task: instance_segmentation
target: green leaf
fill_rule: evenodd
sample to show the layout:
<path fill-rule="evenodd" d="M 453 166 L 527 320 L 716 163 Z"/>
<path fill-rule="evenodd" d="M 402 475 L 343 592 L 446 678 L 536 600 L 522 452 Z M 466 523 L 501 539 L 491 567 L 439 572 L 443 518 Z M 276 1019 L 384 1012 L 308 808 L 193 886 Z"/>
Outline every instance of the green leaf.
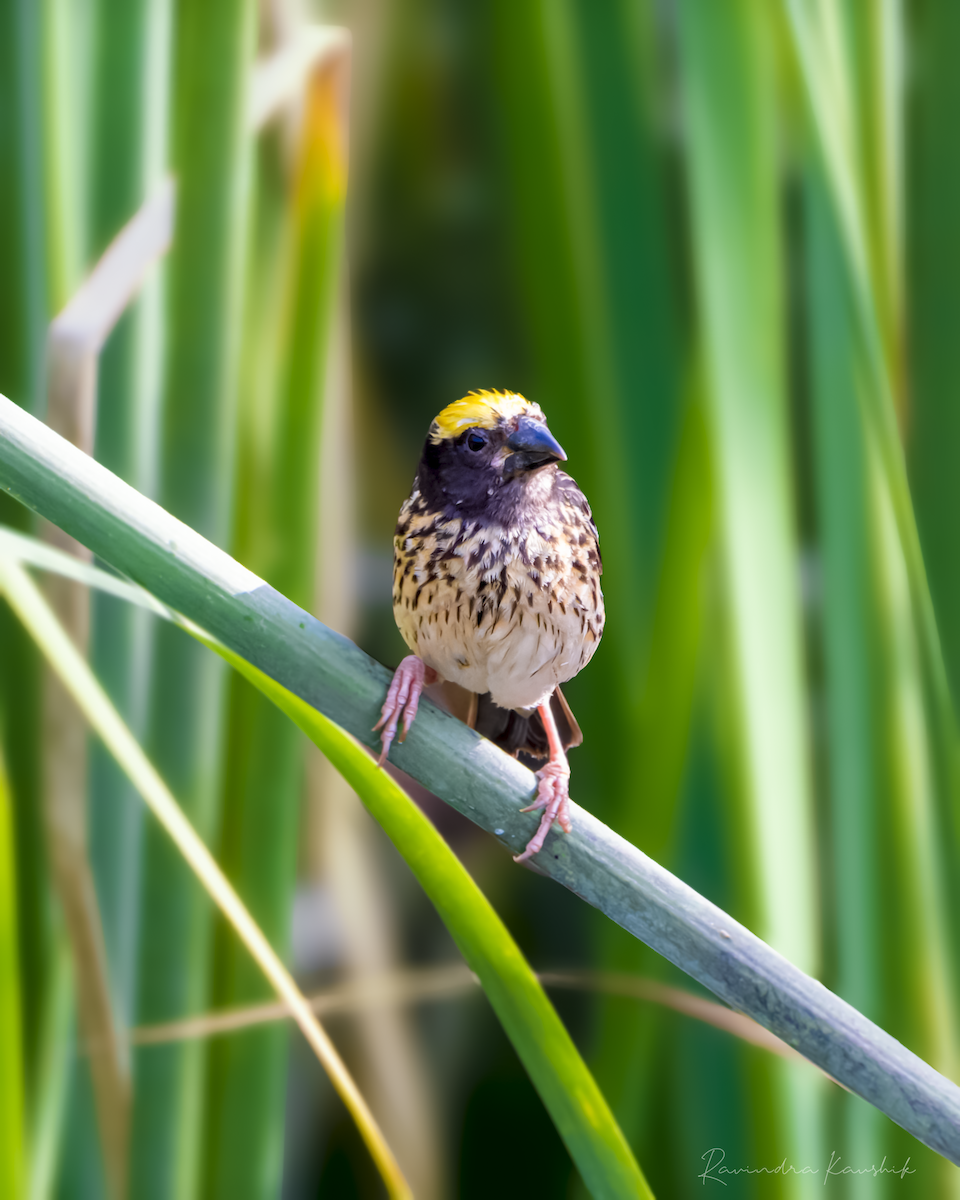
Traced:
<path fill-rule="evenodd" d="M 327 405 L 342 398 L 325 396 L 325 373 L 339 270 L 346 169 L 345 69 L 348 61 L 342 54 L 305 80 L 293 170 L 286 165 L 287 148 L 278 130 L 259 143 L 248 277 L 232 546 L 234 554 L 300 602 L 308 604 L 313 590 L 318 518 L 318 461 Z M 274 945 L 286 948 L 295 886 L 306 742 L 280 712 L 241 678 L 233 677 L 229 686 L 223 807 L 220 833 L 221 861 Z M 282 1028 L 219 1042 L 210 1051 L 207 1092 L 210 1133 L 206 1143 L 205 1190 L 227 1200 L 272 1195 L 281 1185 L 288 1041 Z M 264 982 L 231 936 L 219 940 L 212 1000 L 217 1007 L 231 1007 L 263 997 Z M 274 60 L 266 59 L 257 69 L 263 73 Z"/>
<path fill-rule="evenodd" d="M 247 86 L 255 43 L 256 7 L 252 0 L 215 0 L 200 4 L 179 0 L 172 7 L 169 167 L 177 179 L 177 210 L 173 244 L 165 268 L 162 391 L 156 422 L 156 493 L 169 509 L 221 545 L 228 543 L 232 518 L 242 287 L 252 139 L 247 128 Z M 144 741 L 201 836 L 213 843 L 219 826 L 224 747 L 225 675 L 222 666 L 163 624 L 154 631 Z M 137 1021 L 152 1020 L 195 1011 L 209 1003 L 208 955 L 212 934 L 211 917 L 182 862 L 158 830 L 147 827 L 143 841 L 138 924 Z M 205 1146 L 204 1054 L 195 1046 L 139 1050 L 135 1056 L 130 1188 L 132 1194 L 151 1198 L 193 1193 L 201 1184 Z"/>
<path fill-rule="evenodd" d="M 428 818 L 398 785 L 352 737 L 302 699 L 222 645 L 207 643 L 265 694 L 309 736 L 345 778 L 393 842 L 436 907 L 469 966 L 474 971 L 556 1125 L 586 1183 L 595 1197 L 648 1197 L 652 1195 L 604 1099 L 537 978 L 497 914 Z"/>
<path fill-rule="evenodd" d="M 828 817 L 833 853 L 830 862 L 836 899 L 833 921 L 837 946 L 837 964 L 833 982 L 839 994 L 873 1018 L 879 1018 L 881 957 L 882 935 L 878 823 L 875 813 L 883 750 L 874 701 L 880 681 L 870 521 L 867 454 L 858 399 L 857 345 L 837 234 L 821 175 L 810 165 L 806 185 L 807 261 L 813 430 L 817 461 L 816 496 L 821 532 L 827 747 L 829 752 Z M 850 1161 L 873 1161 L 879 1138 L 877 1114 L 863 1111 L 860 1105 L 844 1104 L 841 1122 Z"/>
<path fill-rule="evenodd" d="M 683 0 L 679 7 L 682 74 L 689 142 L 692 229 L 702 321 L 720 529 L 731 634 L 732 687 L 743 767 L 744 817 L 736 834 L 748 868 L 739 875 L 759 931 L 774 947 L 811 975 L 821 970 L 811 755 L 807 718 L 788 413 L 775 119 L 774 34 L 769 7 L 760 0 L 733 0 L 722 7 L 707 0 Z M 819 1082 L 788 1075 L 781 1067 L 775 1116 L 785 1123 L 773 1138 L 794 1137 L 791 1153 L 806 1162 L 817 1158 Z"/>
<path fill-rule="evenodd" d="M 858 158 L 854 144 L 849 80 L 844 75 L 842 58 L 834 53 L 832 30 L 826 9 L 807 0 L 781 0 L 807 100 L 811 129 L 818 151 L 843 251 L 865 379 L 860 394 L 867 425 L 876 440 L 906 564 L 924 675 L 932 694 L 931 712 L 940 761 L 937 768 L 950 778 L 955 770 L 956 725 L 936 619 L 921 547 L 897 421 L 896 392 L 883 339 L 882 298 L 871 290 L 868 205 L 862 190 Z"/>

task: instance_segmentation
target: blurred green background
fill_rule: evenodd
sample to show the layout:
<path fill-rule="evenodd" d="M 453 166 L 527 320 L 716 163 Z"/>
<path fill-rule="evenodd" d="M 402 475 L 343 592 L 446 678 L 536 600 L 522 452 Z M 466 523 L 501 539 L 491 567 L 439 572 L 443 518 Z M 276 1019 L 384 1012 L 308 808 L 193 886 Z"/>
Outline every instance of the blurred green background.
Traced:
<path fill-rule="evenodd" d="M 390 615 L 391 535 L 431 417 L 474 387 L 515 389 L 542 406 L 601 529 L 608 631 L 591 667 L 565 690 L 585 734 L 572 760 L 574 798 L 950 1077 L 958 1079 L 960 572 L 955 535 L 960 504 L 960 9 L 954 0 L 488 0 L 350 0 L 317 7 L 284 0 L 0 0 L 0 390 L 41 417 L 48 413 L 48 328 L 118 231 L 171 173 L 178 189 L 174 240 L 101 352 L 92 450 L 104 464 L 391 667 L 406 653 Z M 0 819 L 0 1032 L 17 1053 L 25 1103 L 6 1128 L 26 1149 L 3 1183 L 34 1198 L 105 1196 L 125 1160 L 131 1197 L 376 1197 L 380 1186 L 359 1138 L 302 1040 L 279 1025 L 131 1048 L 127 1031 L 267 999 L 269 991 L 103 750 L 91 742 L 66 768 L 86 782 L 86 857 L 102 959 L 69 966 L 84 884 L 58 873 L 49 788 L 58 754 L 38 657 L 5 608 L 0 616 L 4 783 Z M 181 632 L 98 595 L 80 629 L 96 670 L 175 794 L 305 988 L 423 971 L 458 959 L 451 940 L 393 850 L 344 786 L 280 714 Z M 817 1175 L 741 1174 L 727 1180 L 731 1197 L 812 1196 L 833 1154 L 859 1174 L 829 1178 L 833 1195 L 960 1196 L 960 1172 L 821 1075 L 661 1006 L 613 995 L 598 973 L 554 997 L 659 1197 L 693 1196 L 712 1147 L 734 1168 L 812 1167 Z M 581 1196 L 567 1153 L 481 993 L 466 993 L 327 1018 L 419 1197 Z M 692 981 L 553 883 L 524 871 L 456 813 L 414 790 L 538 968 L 627 973 L 697 991 Z M 301 44 L 308 21 L 348 27 L 354 48 L 299 76 L 288 103 L 258 127 L 250 115 L 253 68 Z M 81 1026 L 99 977 L 117 1034 L 101 1076 Z M 32 530 L 26 512 L 4 497 L 0 519 Z"/>

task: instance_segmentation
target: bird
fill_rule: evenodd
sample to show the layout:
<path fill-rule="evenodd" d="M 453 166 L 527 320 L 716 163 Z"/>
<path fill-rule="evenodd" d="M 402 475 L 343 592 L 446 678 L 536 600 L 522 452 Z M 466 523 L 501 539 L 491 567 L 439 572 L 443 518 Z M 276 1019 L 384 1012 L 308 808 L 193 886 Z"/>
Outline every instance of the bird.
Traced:
<path fill-rule="evenodd" d="M 537 773 L 538 798 L 522 812 L 543 811 L 536 831 L 515 861 L 526 862 L 539 852 L 555 822 L 565 833 L 571 832 L 568 750 L 582 742 L 582 733 L 559 687 L 585 668 L 599 645 L 604 625 L 599 536 L 589 503 L 572 477 L 557 467 L 568 457 L 550 431 L 540 406 L 511 391 L 477 390 L 446 406 L 430 425 L 410 495 L 401 507 L 394 537 L 393 610 L 397 626 L 410 652 L 394 673 L 375 730 L 381 731 L 382 766 L 401 724 L 401 743 L 414 722 L 423 689 L 439 684 L 445 707 L 509 753 L 547 762 Z"/>

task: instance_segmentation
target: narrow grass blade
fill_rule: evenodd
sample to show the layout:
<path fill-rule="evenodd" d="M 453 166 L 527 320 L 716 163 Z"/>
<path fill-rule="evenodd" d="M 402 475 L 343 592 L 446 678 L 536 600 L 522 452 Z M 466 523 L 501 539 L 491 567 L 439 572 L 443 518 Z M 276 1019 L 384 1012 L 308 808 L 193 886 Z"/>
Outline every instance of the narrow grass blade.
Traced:
<path fill-rule="evenodd" d="M 373 749 L 378 740 L 372 731 L 391 674 L 346 639 L 330 631 L 204 539 L 96 464 L 6 399 L 0 398 L 0 486 L 59 525 L 244 659 Z M 552 834 L 535 865 L 665 956 L 734 1008 L 747 1013 L 951 1161 L 960 1161 L 960 1089 L 676 878 L 574 804 L 572 835 Z M 516 853 L 532 833 L 529 815 L 517 811 L 536 793 L 533 774 L 453 718 L 425 700 L 409 737 L 390 754 L 397 764 Z"/>
<path fill-rule="evenodd" d="M 652 1195 L 604 1099 L 539 983 L 496 913 L 430 821 L 398 785 L 345 731 L 255 667 L 216 643 L 208 643 L 293 720 L 314 741 L 353 788 L 398 849 L 436 907 L 470 968 L 475 972 L 592 1194 L 597 1197 L 648 1197 Z"/>
<path fill-rule="evenodd" d="M 557 436 L 577 447 L 569 465 L 593 506 L 607 560 L 618 563 L 617 575 L 604 583 L 608 618 L 602 652 L 572 687 L 572 704 L 587 735 L 578 754 L 575 778 L 595 786 L 604 820 L 630 820 L 629 805 L 620 802 L 624 782 L 633 777 L 632 759 L 622 749 L 640 741 L 639 755 L 658 754 L 653 732 L 643 723 L 640 696 L 645 683 L 671 473 L 682 410 L 683 361 L 665 201 L 665 181 L 655 145 L 650 5 L 585 3 L 574 0 L 540 0 L 520 7 L 507 3 L 490 4 L 494 114 L 498 122 L 516 253 L 518 294 L 533 354 L 529 394 L 541 398 Z"/>
<path fill-rule="evenodd" d="M 69 946 L 63 930 L 57 930 L 51 954 L 51 961 L 43 1007 L 36 1018 L 39 1028 L 39 1049 L 32 1075 L 29 1102 L 29 1126 L 28 1149 L 29 1169 L 28 1200 L 49 1200 L 54 1194 L 67 1113 L 70 1059 L 75 1050 L 73 1034 L 74 1018 L 74 995 Z"/>
<path fill-rule="evenodd" d="M 615 827 L 655 860 L 670 865 L 678 847 L 677 819 L 689 754 L 700 665 L 701 639 L 705 617 L 706 569 L 710 560 L 713 529 L 713 490 L 708 430 L 701 378 L 692 383 L 683 420 L 668 507 L 664 552 L 658 577 L 648 669 L 640 694 L 639 740 L 615 748 L 632 767 L 632 780 L 623 790 L 624 803 Z M 596 1017 L 596 1047 L 591 1065 L 630 1137 L 653 1139 L 649 1114 L 655 1109 L 662 1086 L 662 1033 L 656 1017 L 638 1021 L 633 1007 L 614 997 L 603 1002 Z M 616 927 L 604 922 L 598 934 L 599 962 L 604 970 L 655 974 L 663 970 L 663 960 L 628 938 Z"/>
<path fill-rule="evenodd" d="M 692 993 L 645 978 L 621 973 L 586 970 L 548 970 L 535 973 L 543 988 L 618 995 L 631 1000 L 657 1004 L 710 1025 L 778 1055 L 811 1066 L 802 1056 L 748 1017 Z M 480 984 L 479 978 L 465 964 L 402 970 L 359 978 L 355 981 L 323 990 L 307 997 L 313 1011 L 319 1015 L 356 1012 L 359 1008 L 378 1013 L 383 1009 L 439 999 L 451 999 L 475 990 Z M 131 1030 L 131 1043 L 140 1044 L 215 1036 L 265 1023 L 292 1019 L 289 1010 L 281 1001 L 222 1012 L 214 1012 L 179 1022 Z"/>
<path fill-rule="evenodd" d="M 905 5 L 898 0 L 877 5 L 836 5 L 847 34 L 849 76 L 853 84 L 853 108 L 869 259 L 871 268 L 871 290 L 875 300 L 888 367 L 901 420 L 905 414 L 904 309 L 904 105 L 907 69 L 904 15 Z"/>
<path fill-rule="evenodd" d="M 680 6 L 682 72 L 689 139 L 693 234 L 703 321 L 721 533 L 732 630 L 733 692 L 739 701 L 747 817 L 740 832 L 762 935 L 801 968 L 814 974 L 821 968 L 809 732 L 807 727 L 792 474 L 789 445 L 775 126 L 771 13 L 760 0 L 738 0 L 722 8 L 705 0 L 685 0 Z M 817 1098 L 808 1082 L 781 1076 L 783 1135 L 794 1138 L 792 1153 L 806 1162 L 819 1158 Z"/>
<path fill-rule="evenodd" d="M 960 474 L 955 470 L 960 439 L 960 409 L 955 400 L 960 381 L 960 348 L 950 316 L 960 287 L 960 236 L 954 216 L 960 203 L 960 159 L 953 116 L 960 105 L 960 74 L 954 68 L 960 49 L 960 8 L 950 3 L 934 3 L 919 8 L 914 29 L 915 83 L 910 121 L 910 222 L 908 230 L 911 295 L 910 329 L 912 398 L 908 447 L 911 483 L 953 694 L 960 697 L 960 571 L 952 513 L 957 502 Z"/>
<path fill-rule="evenodd" d="M 878 562 L 878 596 L 884 628 L 884 683 L 880 713 L 885 741 L 881 764 L 885 771 L 885 810 L 881 827 L 886 836 L 885 883 L 896 899 L 883 905 L 885 937 L 892 944 L 887 969 L 894 977 L 887 989 L 890 1025 L 943 1072 L 953 1076 L 957 1065 L 956 1005 L 952 974 L 954 960 L 948 934 L 949 911 L 943 877 L 936 812 L 937 776 L 933 766 L 931 730 L 935 728 L 926 709 L 919 648 L 907 571 L 885 476 L 875 447 L 871 443 L 870 478 L 873 523 Z M 956 1185 L 956 1173 L 947 1170 Z"/>
<path fill-rule="evenodd" d="M 48 674 L 44 697 L 45 814 L 54 878 L 74 950 L 74 965 L 81 1033 L 91 1048 L 88 1058 L 77 1063 L 78 1081 L 88 1068 L 92 1077 L 105 1170 L 112 1196 L 123 1196 L 126 1186 L 130 1091 L 126 1046 L 118 1036 L 105 942 L 88 850 L 87 763 L 86 729 L 56 676 Z M 48 340 L 48 424 L 88 453 L 93 453 L 99 351 L 149 266 L 169 244 L 173 205 L 173 184 L 168 180 L 151 202 L 144 205 L 111 242 L 98 263 L 51 324 Z M 62 578 L 50 587 L 52 604 L 76 645 L 85 649 L 89 640 L 90 610 L 88 593 L 73 582 Z M 82 557 L 89 553 L 49 525 L 44 536 Z M 90 1159 L 95 1152 L 85 1131 L 76 1140 Z M 82 1100 L 78 1120 L 86 1120 Z"/>
<path fill-rule="evenodd" d="M 914 606 L 890 496 L 862 392 L 876 388 L 857 321 L 855 290 L 834 203 L 819 160 L 808 165 L 809 314 L 824 579 L 835 910 L 837 990 L 951 1075 L 954 1063 L 945 897 L 933 826 L 946 781 L 934 768 L 929 691 L 922 682 Z M 847 17 L 856 14 L 837 79 L 856 135 L 848 147 L 860 195 L 870 273 L 870 295 L 883 337 L 888 375 L 902 406 L 899 247 L 895 218 L 900 182 L 889 163 L 895 138 L 871 125 L 886 109 L 863 91 L 897 89 L 897 63 L 873 63 L 880 42 L 879 7 L 845 9 Z M 851 1156 L 867 1161 L 879 1158 L 881 1128 L 874 1114 L 844 1097 L 841 1113 Z M 930 1178 L 952 1170 L 920 1152 L 913 1161 Z M 904 1140 L 884 1134 L 883 1150 L 906 1157 L 912 1149 Z"/>
<path fill-rule="evenodd" d="M 43 238 L 44 199 L 41 124 L 43 107 L 42 90 L 41 6 L 30 0 L 13 0 L 0 7 L 0 169 L 7 184 L 0 192 L 0 390 L 16 397 L 31 411 L 43 411 L 43 361 L 48 311 L 46 289 L 46 250 Z"/>
<path fill-rule="evenodd" d="M 306 996 L 311 1008 L 317 1015 L 348 1014 L 366 1010 L 381 1016 L 385 1010 L 426 1000 L 454 998 L 475 990 L 480 985 L 476 976 L 464 963 L 436 967 L 404 969 L 361 977 Z M 289 1010 L 283 1002 L 270 1002 L 221 1012 L 217 1011 L 181 1021 L 130 1030 L 131 1042 L 142 1044 L 215 1036 L 261 1024 L 292 1019 Z"/>
<path fill-rule="evenodd" d="M 20 567 L 0 561 L 0 589 L 61 677 L 81 711 L 109 747 L 206 891 L 225 915 L 277 992 L 290 1008 L 301 1029 L 357 1123 L 392 1197 L 409 1196 L 409 1191 L 363 1099 L 322 1028 L 310 1012 L 309 1006 L 275 952 L 156 772 L 65 633 L 39 591 Z"/>
<path fill-rule="evenodd" d="M 31 412 L 43 412 L 44 349 L 48 317 L 44 223 L 42 6 L 31 0 L 13 0 L 0 5 L 0 174 L 5 184 L 0 190 L 0 391 L 14 396 Z M 5 605 L 0 605 L 0 729 L 14 808 L 13 825 L 18 871 L 17 913 L 22 1030 L 22 1070 L 30 1104 L 36 1095 L 40 1064 L 51 1049 L 42 1015 L 47 1010 L 55 967 L 55 940 L 51 931 L 50 890 L 43 836 L 40 797 L 39 710 L 39 659 L 29 639 Z M 0 506 L 0 520 L 27 530 L 34 522 L 6 500 Z"/>
<path fill-rule="evenodd" d="M 773 943 L 797 961 L 812 967 L 818 962 L 808 745 L 804 712 L 799 607 L 794 565 L 796 553 L 781 324 L 781 267 L 777 236 L 776 181 L 771 106 L 774 93 L 763 62 L 769 35 L 761 5 L 739 0 L 723 15 L 707 0 L 688 0 L 681 6 L 687 104 L 690 124 L 694 235 L 698 251 L 722 529 L 729 574 L 744 724 L 752 830 L 756 844 L 761 926 Z"/>
<path fill-rule="evenodd" d="M 41 5 L 43 108 L 42 150 L 44 171 L 43 207 L 47 273 L 46 290 L 49 301 L 48 317 L 60 311 L 78 286 L 88 265 L 87 220 L 90 115 L 89 92 L 93 14 L 92 5 L 79 6 L 58 0 Z"/>
<path fill-rule="evenodd" d="M 57 749 L 47 754 L 48 805 L 46 814 L 54 877 L 71 946 L 78 1022 L 77 1036 L 88 1046 L 89 1056 L 86 1062 L 92 1081 L 103 1166 L 111 1197 L 125 1196 L 129 1121 L 130 1085 L 128 1049 L 114 1018 L 100 915 L 85 840 L 77 826 L 86 816 L 76 791 L 65 785 L 65 776 L 77 772 L 77 755 L 71 752 L 77 736 L 72 724 L 78 717 L 67 694 L 54 696 L 49 685 L 47 718 L 56 717 Z"/>
<path fill-rule="evenodd" d="M 279 137 L 259 146 L 253 253 L 249 260 L 245 379 L 241 392 L 233 547 L 237 556 L 305 606 L 310 603 L 314 572 L 317 515 L 317 475 L 332 308 L 339 278 L 347 164 L 346 92 L 348 49 L 344 43 L 338 54 L 327 53 L 305 83 L 297 148 L 292 170 L 286 166 Z M 236 676 L 230 681 L 225 790 L 221 837 L 224 864 L 273 945 L 286 946 L 294 890 L 305 742 L 271 704 Z M 287 1046 L 283 1030 L 277 1029 L 217 1045 L 210 1059 L 210 1131 L 205 1172 L 211 1196 L 273 1195 L 280 1184 Z M 261 997 L 264 983 L 230 938 L 220 944 L 214 1001 L 225 1006 Z M 262 78 L 269 65 L 259 64 L 254 78 Z"/>
<path fill-rule="evenodd" d="M 226 683 L 225 761 L 217 858 L 271 944 L 287 958 L 290 926 L 289 911 L 296 880 L 296 836 L 302 781 L 303 738 L 244 680 L 231 673 Z M 230 544 L 235 554 L 267 574 L 275 566 L 277 529 L 271 518 L 279 465 L 277 450 L 277 327 L 284 308 L 282 282 L 288 235 L 289 182 L 280 137 L 267 135 L 258 141 L 254 167 L 238 409 L 235 499 Z M 280 1186 L 289 1042 L 284 1030 L 265 1030 L 209 1046 L 205 1101 L 208 1130 L 203 1150 L 203 1192 L 213 1197 L 256 1199 L 274 1195 Z M 217 1008 L 265 998 L 271 989 L 224 919 L 217 922 L 209 1004 Z"/>
<path fill-rule="evenodd" d="M 293 241 L 289 249 L 287 291 L 284 298 L 279 373 L 281 400 L 277 414 L 275 475 L 269 501 L 277 556 L 273 572 L 279 589 L 304 606 L 312 599 L 318 516 L 316 475 L 324 417 L 325 387 L 335 331 L 334 306 L 340 289 L 344 205 L 346 197 L 348 156 L 347 99 L 349 56 L 345 53 L 325 63 L 309 80 L 305 92 L 301 146 L 292 181 L 291 207 Z M 336 519 L 335 514 L 324 513 L 325 520 Z"/>
<path fill-rule="evenodd" d="M 166 619 L 170 618 L 169 611 L 148 592 L 82 559 L 77 558 L 38 539 L 5 526 L 0 526 L 0 555 L 32 567 L 51 572 L 146 610 Z"/>
<path fill-rule="evenodd" d="M 338 916 L 342 973 L 346 982 L 398 967 L 407 957 L 406 934 L 410 927 L 407 906 L 389 872 L 384 872 L 384 840 L 347 783 L 313 745 L 308 747 L 302 861 L 307 881 L 329 894 Z M 371 445 L 361 430 L 363 419 L 355 405 L 348 286 L 341 284 L 326 348 L 323 412 L 319 465 L 319 521 L 314 559 L 321 567 L 314 576 L 308 608 L 329 626 L 351 637 L 361 622 L 364 609 L 356 566 L 362 507 L 371 499 L 369 484 L 379 473 L 359 447 Z M 441 1108 L 442 1077 L 433 1069 L 429 1047 L 435 1031 L 406 1009 L 356 1013 L 350 1020 L 352 1038 L 366 1092 L 419 1198 L 439 1200 L 453 1190 L 451 1146 Z M 368 87 L 355 76 L 351 91 L 351 180 L 353 176 L 358 123 L 355 101 Z M 361 222 L 358 205 L 363 199 L 353 186 L 351 219 L 355 243 Z M 359 28 L 356 36 L 365 43 L 366 72 L 369 79 L 372 47 Z M 416 890 L 416 882 L 408 878 L 406 888 Z M 384 443 L 383 454 L 391 455 L 389 443 Z M 331 1146 L 330 1161 L 338 1152 Z"/>
<path fill-rule="evenodd" d="M 247 126 L 247 86 L 255 42 L 256 6 L 251 0 L 217 0 L 208 4 L 180 0 L 172 5 L 169 168 L 177 180 L 177 212 L 173 246 L 166 262 L 161 373 L 163 384 L 157 423 L 155 493 L 168 508 L 222 546 L 229 544 L 235 464 L 237 388 L 251 142 Z M 212 845 L 217 840 L 223 779 L 225 675 L 220 665 L 162 625 L 155 630 L 143 741 L 200 836 Z M 187 868 L 159 830 L 149 825 L 144 832 L 138 927 L 137 1020 L 160 1019 L 203 1009 L 209 1002 L 209 959 L 213 915 L 197 892 Z M 131 1162 L 131 1194 L 161 1200 L 203 1188 L 205 1056 L 195 1047 L 168 1047 L 139 1051 L 136 1057 Z"/>
<path fill-rule="evenodd" d="M 882 741 L 876 773 L 888 806 L 878 827 L 885 840 L 885 876 L 896 887 L 896 912 L 911 912 L 910 930 L 889 954 L 888 1023 L 946 1073 L 956 1070 L 956 930 L 949 930 L 948 879 L 956 849 L 956 730 L 946 674 L 894 416 L 901 380 L 898 375 L 897 229 L 880 236 L 899 200 L 899 179 L 872 166 L 878 144 L 896 139 L 863 135 L 863 64 L 828 52 L 832 7 L 790 3 L 789 10 L 798 58 L 807 91 L 814 139 L 819 143 L 826 219 L 833 223 L 832 271 L 848 310 L 846 390 L 857 396 L 864 412 L 857 456 L 866 465 L 870 502 L 870 532 L 876 563 L 874 586 L 881 639 L 878 708 Z M 824 100 L 830 94 L 841 107 L 825 128 Z M 897 89 L 896 63 L 886 63 L 885 87 Z M 862 42 L 877 41 L 878 32 L 860 32 Z M 944 832 L 954 837 L 949 851 L 944 851 Z"/>
<path fill-rule="evenodd" d="M 175 186 L 167 172 L 172 2 L 163 0 L 94 0 L 92 59 L 88 239 L 92 253 L 104 256 L 80 292 L 87 291 L 113 257 L 112 288 L 100 287 L 104 303 L 88 307 L 88 314 L 124 309 L 105 341 L 102 317 L 96 366 L 96 419 L 93 451 L 99 461 L 149 495 L 155 490 L 158 439 L 156 426 L 161 382 L 164 265 L 149 261 L 168 250 L 174 226 Z M 92 738 L 89 749 L 88 800 L 89 847 L 107 951 L 112 1001 L 119 1025 L 128 1026 L 135 1018 L 144 812 L 133 787 L 102 744 Z M 91 603 L 90 661 L 94 672 L 136 737 L 144 735 L 151 682 L 150 656 L 153 624 L 147 613 L 100 592 Z M 74 1104 L 73 1118 L 83 1124 L 83 1101 Z"/>
<path fill-rule="evenodd" d="M 491 91 L 514 254 L 511 269 L 531 360 L 528 381 L 513 386 L 542 401 L 553 429 L 569 442 L 570 469 L 589 498 L 597 520 L 607 572 L 603 580 L 607 619 L 602 647 L 588 669 L 565 689 L 586 736 L 573 761 L 573 794 L 591 794 L 598 814 L 658 859 L 671 838 L 689 727 L 689 688 L 696 660 L 671 661 L 672 651 L 689 649 L 684 607 L 663 608 L 664 588 L 674 589 L 692 542 L 670 543 L 668 521 L 700 516 L 672 484 L 683 434 L 685 360 L 665 157 L 660 146 L 655 5 L 645 2 L 595 4 L 582 0 L 547 0 L 523 5 L 498 3 L 485 6 L 495 84 Z M 650 1037 L 629 1006 L 603 999 L 593 1017 L 597 1040 L 591 1064 L 632 1145 L 644 1134 L 641 1101 L 658 1090 L 651 1080 Z M 657 970 L 647 951 L 603 921 L 590 939 L 597 964 L 608 969 Z M 660 702 L 665 667 L 675 704 Z M 634 788 L 647 798 L 637 804 Z"/>
<path fill-rule="evenodd" d="M 925 678 L 931 691 L 938 771 L 953 788 L 956 727 L 937 623 L 923 558 L 896 415 L 895 381 L 890 378 L 883 340 L 882 320 L 872 291 L 866 216 L 852 137 L 848 82 L 843 73 L 843 59 L 833 52 L 825 6 L 815 6 L 809 0 L 782 0 L 808 105 L 811 127 L 818 149 L 844 252 L 866 379 L 859 395 L 883 464 L 907 568 Z"/>
<path fill-rule="evenodd" d="M 828 769 L 828 803 L 834 903 L 828 911 L 836 947 L 836 968 L 831 980 L 838 993 L 873 1019 L 881 1019 L 880 985 L 884 939 L 882 927 L 877 802 L 883 775 L 877 696 L 881 683 L 870 510 L 869 457 L 857 395 L 859 383 L 858 347 L 835 223 L 820 173 L 811 165 L 806 182 L 807 287 L 816 493 L 823 577 L 823 609 Z M 844 1102 L 842 1118 L 845 1150 L 851 1161 L 876 1161 L 879 1132 L 878 1114 Z"/>
<path fill-rule="evenodd" d="M 21 1001 L 21 985 L 17 944 L 16 887 L 12 807 L 5 768 L 0 758 L 0 1194 L 13 1198 L 21 1196 L 26 1175 L 25 1156 L 24 1087 L 20 1007 Z"/>
<path fill-rule="evenodd" d="M 960 8 L 947 1 L 913 8 L 910 105 L 908 112 L 907 233 L 909 279 L 910 409 L 906 441 L 911 488 L 954 707 L 960 702 L 960 557 L 957 553 L 955 514 L 960 504 L 960 474 L 956 469 L 960 439 L 960 347 L 952 318 L 960 287 L 960 234 L 955 217 L 960 202 L 960 159 L 952 114 L 960 110 L 960 74 L 954 69 L 960 49 Z M 952 935 L 960 959 L 960 935 L 955 922 L 960 912 L 960 872 L 955 868 L 960 840 L 960 806 L 955 783 L 950 785 L 951 802 L 942 815 L 944 872 L 951 890 L 949 910 L 954 917 Z"/>
<path fill-rule="evenodd" d="M 125 1194 L 129 1116 L 129 1068 L 125 1047 L 116 1030 L 104 936 L 88 852 L 87 769 L 86 728 L 56 676 L 48 673 L 44 696 L 45 814 L 54 878 L 74 950 L 74 964 L 81 1032 L 91 1047 L 89 1058 L 76 1064 L 80 1077 L 89 1068 L 92 1078 L 106 1174 L 112 1196 Z M 143 206 L 112 241 L 97 264 L 51 324 L 48 340 L 47 423 L 88 453 L 94 452 L 97 360 L 101 348 L 150 264 L 169 244 L 173 204 L 173 184 L 168 180 L 151 202 Z M 62 578 L 51 586 L 51 602 L 76 645 L 85 649 L 89 640 L 90 610 L 88 594 L 75 583 Z M 44 531 L 47 538 L 83 557 L 87 552 L 50 525 Z M 77 1141 L 89 1157 L 96 1153 L 85 1133 Z"/>
<path fill-rule="evenodd" d="M 643 804 L 625 804 L 622 823 L 624 835 L 660 862 L 668 859 L 676 837 L 676 810 L 688 754 L 704 621 L 705 574 L 713 543 L 715 516 L 709 424 L 701 370 L 691 379 L 682 420 L 674 472 L 669 493 L 664 541 L 653 614 L 649 666 L 641 693 L 641 728 L 645 731 L 643 749 L 635 751 L 636 790 L 647 798 Z"/>

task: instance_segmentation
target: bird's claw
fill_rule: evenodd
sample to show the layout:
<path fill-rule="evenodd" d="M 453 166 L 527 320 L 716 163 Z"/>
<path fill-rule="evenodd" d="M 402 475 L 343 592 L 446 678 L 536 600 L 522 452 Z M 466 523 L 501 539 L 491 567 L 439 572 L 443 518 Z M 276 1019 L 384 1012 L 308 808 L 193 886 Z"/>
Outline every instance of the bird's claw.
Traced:
<path fill-rule="evenodd" d="M 416 717 L 420 697 L 426 685 L 435 681 L 437 673 L 414 654 L 403 659 L 396 671 L 389 687 L 379 720 L 372 730 L 382 730 L 381 740 L 382 748 L 378 761 L 378 766 L 383 766 L 396 735 L 398 724 L 402 717 L 402 728 L 399 741 L 403 743 Z"/>
<path fill-rule="evenodd" d="M 527 861 L 543 847 L 546 836 L 556 821 L 565 833 L 572 832 L 572 824 L 569 813 L 569 785 L 570 771 L 565 762 L 551 761 L 537 773 L 538 783 L 538 798 L 530 805 L 519 811 L 526 812 L 544 810 L 538 829 L 521 854 L 513 857 L 516 863 Z"/>

